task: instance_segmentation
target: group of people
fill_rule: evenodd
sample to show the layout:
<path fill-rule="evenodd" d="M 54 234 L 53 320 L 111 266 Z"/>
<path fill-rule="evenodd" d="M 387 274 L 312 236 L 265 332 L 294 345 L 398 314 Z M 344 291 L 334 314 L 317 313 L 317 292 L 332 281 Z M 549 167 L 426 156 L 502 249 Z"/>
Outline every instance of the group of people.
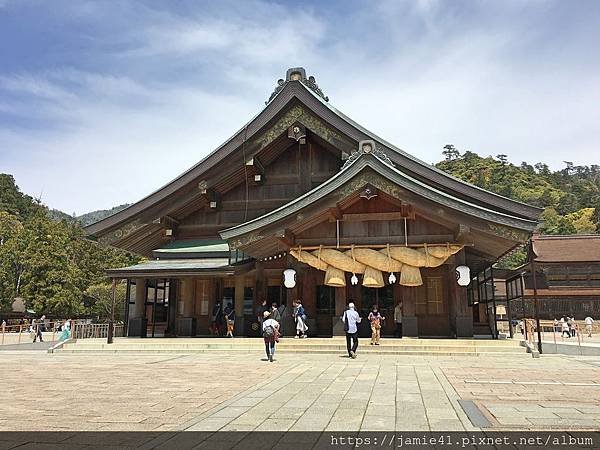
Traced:
<path fill-rule="evenodd" d="M 344 324 L 344 329 L 346 337 L 347 352 L 350 358 L 355 359 L 358 346 L 358 324 L 361 323 L 362 319 L 356 310 L 353 302 L 349 302 L 347 310 L 342 315 L 341 320 Z M 385 318 L 379 310 L 378 304 L 373 306 L 367 318 L 371 328 L 371 340 L 370 345 L 380 345 L 381 333 L 381 329 Z M 394 309 L 395 337 L 402 338 L 402 303 L 400 300 Z"/>
<path fill-rule="evenodd" d="M 267 359 L 272 362 L 274 358 L 276 344 L 280 341 L 282 333 L 282 320 L 284 316 L 285 307 L 273 302 L 270 306 L 265 299 L 258 308 L 256 314 L 264 340 Z M 362 319 L 351 301 L 340 319 L 344 324 L 344 329 L 346 337 L 348 356 L 354 359 L 358 348 L 358 326 Z M 221 336 L 223 323 L 227 325 L 227 337 L 233 337 L 235 318 L 235 311 L 230 301 L 223 310 L 222 303 L 219 299 L 213 307 L 210 328 L 211 334 Z M 307 313 L 300 299 L 293 301 L 293 310 L 291 315 L 295 325 L 295 339 L 305 339 L 308 335 Z M 381 329 L 386 319 L 380 312 L 378 305 L 374 305 L 367 318 L 371 329 L 371 345 L 380 345 L 381 335 Z M 402 338 L 402 302 L 398 301 L 394 309 L 395 337 Z"/>
<path fill-rule="evenodd" d="M 228 302 L 227 306 L 223 309 L 221 300 L 217 300 L 213 308 L 211 318 L 211 323 L 209 329 L 212 335 L 221 336 L 224 324 L 226 327 L 226 336 L 232 338 L 234 337 L 235 315 L 235 311 L 231 302 Z"/>
<path fill-rule="evenodd" d="M 281 326 L 282 319 L 285 308 L 281 309 L 274 301 L 269 309 L 266 301 L 263 301 L 259 310 L 258 320 L 261 325 L 262 334 L 265 345 L 265 350 L 267 358 L 270 362 L 274 362 L 275 347 L 276 343 L 280 341 L 282 331 Z M 300 299 L 293 302 L 293 308 L 292 317 L 295 323 L 296 330 L 295 339 L 306 338 L 308 329 L 306 322 L 308 317 Z"/>
<path fill-rule="evenodd" d="M 48 326 L 50 326 L 50 330 L 60 331 L 59 340 L 68 340 L 71 336 L 71 319 L 67 319 L 63 321 L 56 321 L 48 323 L 45 315 L 43 315 L 38 319 L 33 318 L 29 322 L 29 319 L 22 318 L 17 325 L 13 325 L 12 328 L 19 332 L 23 331 L 28 332 L 33 344 L 37 341 L 44 342 L 44 338 L 43 334 L 48 330 Z M 4 334 L 8 326 L 6 320 L 3 319 L 0 325 L 0 328 Z M 9 333 L 11 328 L 9 327 Z"/>
<path fill-rule="evenodd" d="M 554 318 L 554 331 L 557 333 L 561 333 L 561 337 L 568 337 L 566 338 L 576 337 L 579 331 L 578 325 L 574 317 L 564 316 L 559 320 Z M 592 337 L 593 326 L 594 320 L 591 316 L 587 316 L 584 320 L 586 331 L 588 337 Z"/>

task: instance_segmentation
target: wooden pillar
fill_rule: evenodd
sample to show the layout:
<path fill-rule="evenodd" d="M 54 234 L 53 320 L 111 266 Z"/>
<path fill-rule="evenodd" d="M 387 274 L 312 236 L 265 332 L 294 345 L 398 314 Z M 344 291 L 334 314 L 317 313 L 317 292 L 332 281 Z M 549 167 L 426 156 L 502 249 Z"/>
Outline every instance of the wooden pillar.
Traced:
<path fill-rule="evenodd" d="M 183 308 L 182 317 L 190 318 L 194 316 L 195 304 L 195 298 L 194 291 L 195 293 L 194 279 L 190 278 L 185 278 L 181 280 L 181 295 L 180 299 L 183 303 Z"/>
<path fill-rule="evenodd" d="M 416 311 L 417 287 L 411 287 L 401 286 L 401 296 L 403 303 L 403 336 L 412 337 L 417 337 L 419 332 L 418 329 L 418 318 L 416 315 Z"/>
<path fill-rule="evenodd" d="M 234 306 L 236 319 L 234 332 L 236 335 L 240 335 L 244 334 L 244 301 L 245 281 L 245 277 L 242 275 L 236 275 L 234 281 L 235 285 L 235 293 Z"/>
<path fill-rule="evenodd" d="M 264 266 L 262 262 L 258 261 L 256 263 L 256 274 L 254 296 L 254 304 L 253 306 L 255 310 L 266 298 L 266 285 L 264 271 Z"/>
<path fill-rule="evenodd" d="M 448 278 L 450 284 L 449 288 L 451 292 L 450 296 L 454 304 L 456 331 L 456 337 L 473 337 L 473 315 L 471 307 L 468 306 L 467 292 L 467 288 L 458 285 L 454 272 L 456 266 L 463 265 L 466 263 L 466 257 L 464 249 L 454 256 L 454 264 L 449 267 L 450 273 Z"/>
<path fill-rule="evenodd" d="M 332 323 L 333 335 L 344 335 L 344 325 L 340 318 L 343 314 L 346 308 L 347 304 L 347 292 L 348 286 L 335 289 L 335 313 L 332 319 L 333 325 Z"/>
<path fill-rule="evenodd" d="M 145 301 L 146 292 L 145 279 L 139 278 L 135 280 L 135 301 L 132 310 L 130 314 L 130 318 L 140 318 L 144 317 Z"/>

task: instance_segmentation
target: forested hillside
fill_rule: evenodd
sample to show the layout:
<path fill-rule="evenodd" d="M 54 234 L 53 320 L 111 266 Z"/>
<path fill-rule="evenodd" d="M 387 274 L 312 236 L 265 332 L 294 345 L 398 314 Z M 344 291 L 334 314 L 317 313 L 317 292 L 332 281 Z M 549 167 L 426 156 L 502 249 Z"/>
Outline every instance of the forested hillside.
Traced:
<path fill-rule="evenodd" d="M 124 204 L 107 210 L 98 210 L 86 213 L 78 216 L 74 215 L 70 215 L 62 211 L 55 209 L 49 209 L 48 212 L 49 217 L 54 220 L 71 220 L 76 219 L 80 223 L 83 228 L 91 224 L 99 221 L 124 209 L 130 205 L 128 204 Z"/>
<path fill-rule="evenodd" d="M 21 192 L 10 175 L 0 174 L 0 311 L 10 310 L 14 297 L 23 297 L 28 308 L 40 313 L 62 316 L 86 314 L 107 317 L 110 285 L 104 274 L 106 268 L 123 266 L 135 263 L 140 258 L 112 248 L 104 248 L 84 238 L 80 223 L 67 215 L 60 220 L 51 219 L 45 206 Z M 119 297 L 123 296 L 123 288 L 119 287 Z"/>
<path fill-rule="evenodd" d="M 565 161 L 565 168 L 561 170 L 551 171 L 546 164 L 538 163 L 534 165 L 524 162 L 517 166 L 508 162 L 507 155 L 500 154 L 495 157 L 482 157 L 470 150 L 461 154 L 453 145 L 446 145 L 443 152 L 445 160 L 436 164 L 437 167 L 463 180 L 507 197 L 544 208 L 541 218 L 540 232 L 546 234 L 583 234 L 600 232 L 600 165 L 582 166 L 574 166 L 572 162 Z"/>

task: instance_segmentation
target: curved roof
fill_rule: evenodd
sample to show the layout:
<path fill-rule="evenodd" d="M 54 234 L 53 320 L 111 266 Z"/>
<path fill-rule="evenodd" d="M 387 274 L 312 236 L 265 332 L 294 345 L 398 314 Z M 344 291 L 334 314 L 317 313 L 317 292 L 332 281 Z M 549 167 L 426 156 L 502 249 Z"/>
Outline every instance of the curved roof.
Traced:
<path fill-rule="evenodd" d="M 531 232 L 537 226 L 537 221 L 510 215 L 493 210 L 461 199 L 434 188 L 408 175 L 373 153 L 362 153 L 331 178 L 300 197 L 278 208 L 252 220 L 220 232 L 222 238 L 228 240 L 264 227 L 296 213 L 336 190 L 348 182 L 366 168 L 369 168 L 405 189 L 424 198 L 477 218 L 481 218 L 499 224 L 521 229 Z"/>
<path fill-rule="evenodd" d="M 502 196 L 485 190 L 456 178 L 396 147 L 358 124 L 329 104 L 306 80 L 294 80 L 289 78 L 290 72 L 288 70 L 288 78 L 280 87 L 260 112 L 230 138 L 195 165 L 170 182 L 139 201 L 107 218 L 86 227 L 87 235 L 96 235 L 117 225 L 129 220 L 188 185 L 201 179 L 211 168 L 238 149 L 243 143 L 258 133 L 294 100 L 299 101 L 317 115 L 344 134 L 357 142 L 366 139 L 373 139 L 385 150 L 392 161 L 421 180 L 433 185 L 438 189 L 479 204 L 527 219 L 536 220 L 540 213 L 541 209 Z"/>

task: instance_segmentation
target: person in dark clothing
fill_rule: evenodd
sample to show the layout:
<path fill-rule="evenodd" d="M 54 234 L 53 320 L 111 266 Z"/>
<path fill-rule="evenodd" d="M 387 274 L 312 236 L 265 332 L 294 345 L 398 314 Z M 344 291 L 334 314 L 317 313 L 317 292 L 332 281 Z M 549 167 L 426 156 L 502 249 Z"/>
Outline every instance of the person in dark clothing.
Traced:
<path fill-rule="evenodd" d="M 229 302 L 225 308 L 224 312 L 224 316 L 226 323 L 227 328 L 227 332 L 226 336 L 233 338 L 234 327 L 235 323 L 235 311 L 231 302 Z"/>
<path fill-rule="evenodd" d="M 270 312 L 270 308 L 267 304 L 266 300 L 261 301 L 261 305 L 257 308 L 256 313 L 257 319 L 262 329 L 262 325 L 264 318 L 264 313 L 265 311 Z"/>
<path fill-rule="evenodd" d="M 211 333 L 217 335 L 215 336 L 220 336 L 222 328 L 223 320 L 223 313 L 221 301 L 217 300 L 213 308 L 211 320 Z"/>
<path fill-rule="evenodd" d="M 45 328 L 45 315 L 42 315 L 39 321 L 37 322 L 35 332 L 35 336 L 33 342 L 36 342 L 36 339 L 39 339 L 39 342 L 43 342 L 43 335 L 42 333 L 46 331 Z"/>
<path fill-rule="evenodd" d="M 279 323 L 281 322 L 281 315 L 280 311 L 276 302 L 273 302 L 271 306 L 270 317 L 271 318 L 275 320 Z"/>

